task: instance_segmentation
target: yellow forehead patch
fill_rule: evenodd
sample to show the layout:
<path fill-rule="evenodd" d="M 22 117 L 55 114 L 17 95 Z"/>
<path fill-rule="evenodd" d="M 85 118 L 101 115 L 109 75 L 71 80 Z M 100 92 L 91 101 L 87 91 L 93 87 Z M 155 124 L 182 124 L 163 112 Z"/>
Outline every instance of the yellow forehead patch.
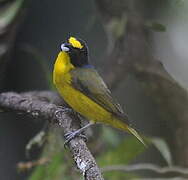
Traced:
<path fill-rule="evenodd" d="M 72 37 L 70 37 L 68 41 L 73 47 L 81 49 L 83 48 L 83 46 L 76 38 Z"/>

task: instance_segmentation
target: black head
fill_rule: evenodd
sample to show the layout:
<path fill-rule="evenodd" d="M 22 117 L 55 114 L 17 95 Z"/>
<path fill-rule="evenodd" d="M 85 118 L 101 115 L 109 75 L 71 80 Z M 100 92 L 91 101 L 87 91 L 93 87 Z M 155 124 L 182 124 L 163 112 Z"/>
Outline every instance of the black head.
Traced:
<path fill-rule="evenodd" d="M 75 37 L 70 37 L 68 40 L 68 42 L 61 45 L 61 51 L 64 51 L 68 53 L 69 54 L 71 63 L 76 67 L 81 67 L 89 64 L 88 55 L 88 48 L 86 44 L 83 40 L 74 38 Z"/>

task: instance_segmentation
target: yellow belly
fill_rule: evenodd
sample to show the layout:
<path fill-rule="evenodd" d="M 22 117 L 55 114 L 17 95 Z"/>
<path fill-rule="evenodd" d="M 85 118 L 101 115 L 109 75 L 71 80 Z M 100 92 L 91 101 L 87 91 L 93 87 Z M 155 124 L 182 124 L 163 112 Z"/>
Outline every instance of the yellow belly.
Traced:
<path fill-rule="evenodd" d="M 69 71 L 75 68 L 70 62 L 70 58 L 68 54 L 69 53 L 63 52 L 61 51 L 58 55 L 57 59 L 54 66 L 53 77 L 53 81 L 60 94 L 63 98 L 75 111 L 79 113 L 85 117 L 89 120 L 95 122 L 99 122 L 109 124 L 114 127 L 123 130 L 127 131 L 131 133 L 135 136 L 144 144 L 144 142 L 137 132 L 126 124 L 126 123 L 114 116 L 109 112 L 89 98 L 82 93 L 71 86 L 71 77 L 69 73 Z"/>
<path fill-rule="evenodd" d="M 112 114 L 107 111 L 99 105 L 83 94 L 79 91 L 73 88 L 71 85 L 59 86 L 56 83 L 57 88 L 59 92 L 63 98 L 75 111 L 79 113 L 85 117 L 89 120 L 94 122 L 98 122 L 107 123 L 112 121 Z"/>

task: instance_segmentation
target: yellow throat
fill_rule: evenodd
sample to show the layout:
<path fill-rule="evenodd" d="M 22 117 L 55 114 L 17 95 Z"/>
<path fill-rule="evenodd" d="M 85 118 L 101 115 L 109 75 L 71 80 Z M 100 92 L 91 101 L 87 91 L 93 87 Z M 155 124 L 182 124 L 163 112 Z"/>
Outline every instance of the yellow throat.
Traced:
<path fill-rule="evenodd" d="M 75 68 L 70 62 L 70 58 L 68 54 L 68 53 L 62 51 L 60 52 L 59 53 L 54 66 L 53 77 L 53 83 L 56 84 L 57 82 L 58 81 L 59 81 L 61 77 L 70 71 L 70 70 Z M 70 76 L 69 79 L 70 81 Z"/>

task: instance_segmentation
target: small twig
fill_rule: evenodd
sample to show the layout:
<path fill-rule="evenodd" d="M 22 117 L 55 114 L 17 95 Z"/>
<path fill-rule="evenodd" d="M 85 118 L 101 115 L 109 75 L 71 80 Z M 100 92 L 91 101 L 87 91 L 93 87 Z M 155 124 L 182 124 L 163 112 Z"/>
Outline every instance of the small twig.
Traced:
<path fill-rule="evenodd" d="M 119 165 L 107 166 L 101 169 L 102 172 L 113 171 L 124 171 L 126 172 L 130 171 L 147 170 L 153 171 L 160 174 L 173 173 L 177 173 L 187 175 L 188 173 L 188 168 L 185 168 L 176 166 L 162 167 L 152 164 L 146 163 L 148 164 L 144 163 L 143 164 L 127 165 L 129 166 L 123 165 Z"/>
<path fill-rule="evenodd" d="M 40 165 L 44 165 L 48 163 L 49 161 L 50 163 L 50 160 L 46 158 L 43 158 L 39 159 L 35 161 L 21 162 L 20 161 L 17 165 L 18 170 L 21 171 L 25 171 L 29 170 L 34 167 Z"/>
<path fill-rule="evenodd" d="M 152 177 L 148 177 L 146 178 L 134 178 L 134 180 L 187 180 L 187 178 L 177 177 L 169 177 L 171 178 L 164 177 L 156 178 Z"/>
<path fill-rule="evenodd" d="M 8 93 L 4 93 L 0 94 L 0 109 L 4 110 L 13 111 L 19 113 L 28 114 L 35 118 L 40 118 L 49 121 L 53 123 L 57 123 L 62 127 L 65 134 L 76 129 L 73 126 L 73 118 L 76 118 L 67 113 L 63 110 L 67 107 L 60 107 L 56 105 L 51 103 L 57 98 L 57 102 L 59 102 L 58 97 L 55 93 L 49 92 L 41 92 L 27 93 L 19 94 L 10 92 Z M 80 138 L 76 138 L 71 140 L 68 146 L 72 154 L 74 160 L 78 168 L 82 173 L 85 179 L 86 180 L 104 180 L 94 158 L 87 147 L 84 141 Z"/>

